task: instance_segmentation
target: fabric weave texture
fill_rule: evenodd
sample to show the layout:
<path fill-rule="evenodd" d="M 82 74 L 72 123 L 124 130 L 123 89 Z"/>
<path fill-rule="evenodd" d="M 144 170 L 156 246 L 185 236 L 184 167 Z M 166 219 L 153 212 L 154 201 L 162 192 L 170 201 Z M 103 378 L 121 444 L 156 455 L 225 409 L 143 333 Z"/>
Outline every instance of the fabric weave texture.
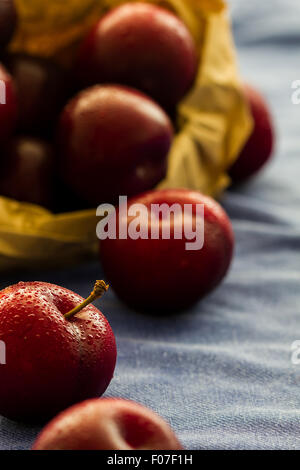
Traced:
<path fill-rule="evenodd" d="M 155 318 L 132 311 L 119 302 L 111 290 L 97 305 L 108 318 L 116 334 L 118 346 L 118 361 L 114 379 L 105 395 L 126 397 L 142 403 L 156 411 L 169 421 L 185 447 L 189 449 L 300 449 L 300 365 L 293 365 L 291 359 L 293 342 L 300 339 L 300 166 L 299 149 L 300 106 L 292 104 L 292 82 L 300 77 L 299 49 L 300 45 L 300 3 L 294 0 L 251 1 L 231 0 L 234 34 L 238 49 L 242 74 L 251 83 L 264 93 L 274 114 L 278 137 L 277 146 L 273 161 L 261 174 L 242 187 L 227 191 L 223 199 L 223 204 L 233 222 L 236 239 L 236 252 L 231 271 L 225 281 L 218 289 L 192 309 L 170 318 Z M 63 285 L 84 296 L 89 293 L 93 282 L 103 274 L 97 262 L 57 272 L 24 272 L 0 278 L 0 288 L 21 280 L 43 280 Z M 15 423 L 0 417 L 0 449 L 30 449 L 39 428 Z"/>

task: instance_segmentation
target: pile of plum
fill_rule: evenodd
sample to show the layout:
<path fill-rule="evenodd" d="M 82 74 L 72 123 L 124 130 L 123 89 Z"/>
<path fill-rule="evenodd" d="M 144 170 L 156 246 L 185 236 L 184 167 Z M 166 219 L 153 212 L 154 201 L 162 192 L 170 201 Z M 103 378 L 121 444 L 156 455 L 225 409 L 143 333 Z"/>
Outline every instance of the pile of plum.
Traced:
<path fill-rule="evenodd" d="M 149 4 L 126 4 L 105 14 L 83 40 L 71 65 L 66 69 L 49 59 L 7 52 L 6 47 L 16 27 L 17 17 L 12 0 L 1 0 L 0 5 L 0 42 L 2 62 L 0 66 L 0 78 L 5 85 L 6 103 L 0 102 L 0 131 L 1 161 L 0 194 L 18 200 L 42 205 L 58 212 L 96 206 L 103 202 L 116 202 L 120 194 L 132 196 L 155 187 L 165 176 L 167 168 L 167 157 L 174 135 L 174 120 L 177 105 L 192 87 L 198 72 L 198 55 L 193 38 L 183 22 L 169 11 Z M 266 107 L 260 98 L 247 87 L 246 96 L 253 105 L 253 111 L 268 135 L 257 135 L 230 172 L 235 182 L 245 179 L 259 169 L 271 154 L 272 132 Z"/>
<path fill-rule="evenodd" d="M 192 36 L 183 22 L 169 10 L 146 3 L 127 3 L 106 13 L 84 38 L 70 67 L 64 68 L 48 59 L 8 52 L 7 46 L 16 27 L 17 15 L 12 0 L 1 0 L 0 5 L 0 45 L 1 49 L 0 82 L 3 86 L 0 90 L 0 195 L 20 201 L 38 204 L 57 212 L 98 206 L 103 203 L 116 204 L 120 195 L 129 196 L 128 208 L 138 203 L 149 209 L 154 205 L 192 207 L 188 221 L 192 231 L 197 229 L 197 207 L 204 206 L 202 249 L 186 250 L 186 243 L 191 241 L 187 232 L 180 239 L 174 235 L 182 229 L 183 217 L 161 218 L 157 237 L 123 238 L 118 236 L 100 241 L 100 256 L 107 280 L 120 298 L 135 308 L 160 313 L 173 312 L 192 305 L 215 288 L 228 272 L 234 250 L 234 235 L 229 217 L 216 201 L 196 191 L 181 188 L 153 190 L 166 174 L 168 154 L 175 134 L 176 108 L 181 99 L 188 93 L 201 70 L 198 53 Z M 104 393 L 112 378 L 116 361 L 116 345 L 114 335 L 104 315 L 90 303 L 105 292 L 107 286 L 100 282 L 100 293 L 95 289 L 87 301 L 65 288 L 41 282 L 23 283 L 6 288 L 0 294 L 0 340 L 7 350 L 7 363 L 0 365 L 0 414 L 19 420 L 34 421 L 51 417 L 75 403 L 90 399 L 63 412 L 47 426 L 34 445 L 34 449 L 180 449 L 181 445 L 170 428 L 161 418 L 140 405 L 119 399 L 92 399 Z M 230 171 L 233 183 L 244 181 L 258 171 L 271 156 L 274 134 L 270 113 L 262 96 L 249 85 L 243 85 L 254 125 L 253 131 Z M 170 240 L 158 235 L 166 224 L 170 231 Z M 140 220 L 140 232 L 149 225 L 148 217 Z"/>

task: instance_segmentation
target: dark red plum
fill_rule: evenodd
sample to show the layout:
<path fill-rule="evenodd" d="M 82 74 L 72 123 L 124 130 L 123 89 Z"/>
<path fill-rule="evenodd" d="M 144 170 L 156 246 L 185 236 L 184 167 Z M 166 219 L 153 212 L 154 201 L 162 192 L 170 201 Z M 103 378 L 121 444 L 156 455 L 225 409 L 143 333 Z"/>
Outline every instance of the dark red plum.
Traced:
<path fill-rule="evenodd" d="M 0 143 L 1 145 L 7 141 L 10 137 L 15 129 L 18 109 L 16 93 L 15 85 L 13 79 L 4 66 L 0 63 Z"/>
<path fill-rule="evenodd" d="M 54 196 L 53 194 L 54 190 L 53 186 L 55 165 L 53 148 L 49 144 L 41 140 L 30 137 L 16 137 L 5 148 L 3 161 L 1 166 L 0 185 L 0 194 L 19 201 L 32 203 L 51 208 Z"/>
<path fill-rule="evenodd" d="M 152 188 L 166 175 L 167 157 L 173 137 L 173 130 L 171 122 L 165 112 L 149 98 L 136 90 L 117 86 L 96 86 L 84 91 L 71 100 L 62 113 L 59 126 L 59 137 L 61 165 L 61 173 L 66 183 L 82 198 L 95 205 L 105 202 L 117 202 L 119 195 L 133 195 Z"/>
<path fill-rule="evenodd" d="M 33 446 L 33 450 L 179 450 L 183 448 L 171 428 L 162 418 L 151 410 L 135 402 L 122 399 L 110 398 L 98 400 L 89 400 L 74 406 L 65 411 L 52 420 L 41 432 Z"/>
<path fill-rule="evenodd" d="M 97 281 L 94 290 L 85 303 L 80 296 L 65 288 L 44 282 L 21 282 L 0 291 L 0 339 L 6 344 L 6 364 L 0 367 L 0 414 L 19 421 L 38 422 L 48 419 L 69 406 L 88 398 L 94 398 L 104 393 L 112 378 L 116 361 L 116 346 L 114 334 L 104 315 L 95 307 L 87 303 L 102 295 L 107 288 L 103 281 Z"/>
<path fill-rule="evenodd" d="M 234 238 L 231 222 L 221 206 L 214 200 L 197 192 L 184 189 L 171 189 L 165 190 L 151 191 L 128 200 L 128 208 L 134 209 L 135 204 L 142 205 L 148 210 L 136 219 L 119 208 L 116 218 L 116 239 L 106 235 L 100 242 L 100 256 L 107 279 L 119 297 L 128 304 L 141 310 L 149 310 L 160 313 L 179 310 L 190 306 L 210 292 L 223 280 L 229 268 L 233 256 Z M 157 205 L 164 205 L 168 208 L 177 206 L 173 216 L 166 211 L 161 213 L 158 225 L 152 217 Z M 142 237 L 130 236 L 129 228 L 133 222 L 137 224 Z M 127 237 L 119 236 L 120 223 L 126 229 Z M 204 207 L 204 217 L 197 211 Z M 152 230 L 157 225 L 157 235 Z M 102 235 L 97 230 L 100 240 Z"/>
<path fill-rule="evenodd" d="M 197 53 L 194 41 L 189 31 L 181 19 L 168 10 L 146 3 L 128 3 L 112 10 L 103 17 L 86 38 L 80 50 L 76 64 L 75 72 L 83 86 L 104 83 L 118 83 L 139 89 L 150 96 L 165 108 L 171 111 L 190 89 L 196 77 L 198 62 Z"/>
<path fill-rule="evenodd" d="M 0 51 L 8 44 L 12 37 L 16 27 L 17 21 L 17 15 L 15 6 L 15 2 L 12 0 L 0 0 Z"/>
<path fill-rule="evenodd" d="M 275 136 L 275 132 L 269 107 L 263 96 L 251 86 L 245 83 L 244 87 L 245 97 L 248 103 L 253 120 L 254 126 L 252 133 L 245 145 L 236 161 L 231 168 L 229 174 L 235 184 L 243 182 L 254 175 L 261 170 L 264 165 L 270 160 L 274 146 Z"/>
<path fill-rule="evenodd" d="M 8 68 L 14 79 L 19 106 L 18 119 L 18 130 L 22 133 L 29 133 L 35 135 L 40 135 L 51 134 L 55 125 L 60 112 L 67 100 L 68 87 L 72 86 L 69 83 L 67 73 L 59 66 L 48 59 L 34 57 L 23 54 L 14 54 L 6 57 L 6 63 Z"/>

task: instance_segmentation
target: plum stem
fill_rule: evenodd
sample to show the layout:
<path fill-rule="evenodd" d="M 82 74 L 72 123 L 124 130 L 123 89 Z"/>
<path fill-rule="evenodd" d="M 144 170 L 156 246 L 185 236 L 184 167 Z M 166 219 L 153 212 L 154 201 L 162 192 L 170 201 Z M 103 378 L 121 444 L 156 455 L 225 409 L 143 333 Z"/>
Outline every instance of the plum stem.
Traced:
<path fill-rule="evenodd" d="M 108 290 L 109 286 L 110 285 L 106 284 L 103 280 L 97 280 L 95 284 L 94 288 L 89 297 L 86 299 L 80 304 L 65 314 L 64 315 L 65 319 L 69 320 L 70 319 L 76 314 L 95 300 L 103 296 L 104 293 Z"/>

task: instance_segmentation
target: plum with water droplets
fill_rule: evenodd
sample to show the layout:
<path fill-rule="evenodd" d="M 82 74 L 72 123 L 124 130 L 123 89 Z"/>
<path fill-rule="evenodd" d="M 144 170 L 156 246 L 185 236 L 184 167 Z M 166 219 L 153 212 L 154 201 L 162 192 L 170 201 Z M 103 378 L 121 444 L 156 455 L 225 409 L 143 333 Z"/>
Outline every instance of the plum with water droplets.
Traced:
<path fill-rule="evenodd" d="M 0 291 L 0 339 L 4 342 L 6 349 L 6 364 L 0 366 L 0 414 L 16 420 L 38 422 L 52 416 L 69 406 L 84 399 L 100 396 L 106 389 L 112 379 L 116 360 L 116 345 L 113 331 L 103 314 L 94 305 L 88 305 L 87 300 L 91 301 L 92 295 L 83 303 L 83 298 L 64 288 L 43 282 L 21 282 Z M 97 338 L 93 326 L 99 334 Z M 85 340 L 89 335 L 89 341 Z"/>

